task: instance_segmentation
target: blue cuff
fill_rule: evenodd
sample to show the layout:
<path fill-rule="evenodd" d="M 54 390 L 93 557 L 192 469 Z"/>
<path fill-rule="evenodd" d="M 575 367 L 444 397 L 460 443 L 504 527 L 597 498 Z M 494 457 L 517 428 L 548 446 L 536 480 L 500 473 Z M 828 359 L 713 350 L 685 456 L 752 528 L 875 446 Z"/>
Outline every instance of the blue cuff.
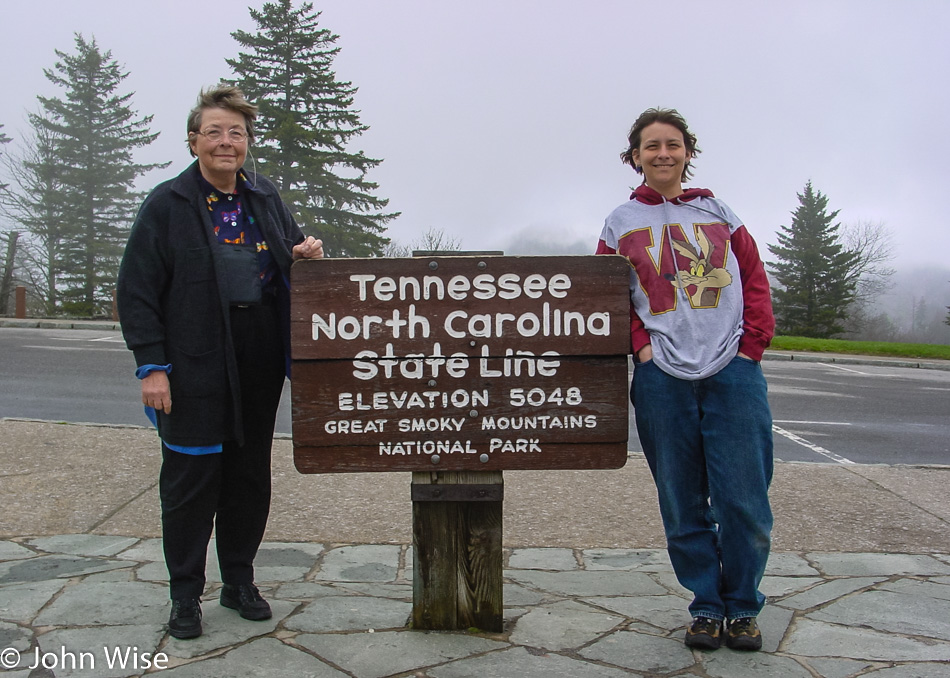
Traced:
<path fill-rule="evenodd" d="M 172 368 L 171 364 L 164 365 L 150 364 L 146 364 L 137 368 L 134 375 L 139 379 L 143 379 L 151 373 L 160 370 L 165 372 L 166 374 L 171 372 Z"/>
<path fill-rule="evenodd" d="M 173 451 L 184 454 L 193 455 L 202 455 L 220 453 L 223 451 L 223 444 L 203 446 L 187 446 L 175 445 L 162 441 L 167 448 Z M 146 415 L 153 425 L 157 428 L 157 416 L 154 408 L 145 405 L 144 409 Z"/>

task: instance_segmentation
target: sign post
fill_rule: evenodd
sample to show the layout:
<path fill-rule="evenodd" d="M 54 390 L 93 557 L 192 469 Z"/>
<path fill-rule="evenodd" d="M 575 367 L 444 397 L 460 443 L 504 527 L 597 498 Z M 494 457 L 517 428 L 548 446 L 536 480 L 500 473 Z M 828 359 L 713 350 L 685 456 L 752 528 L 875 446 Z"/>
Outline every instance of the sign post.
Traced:
<path fill-rule="evenodd" d="M 501 521 L 504 470 L 602 469 L 623 467 L 628 453 L 627 358 L 629 351 L 629 277 L 627 260 L 619 256 L 516 257 L 492 256 L 432 256 L 407 259 L 304 260 L 294 263 L 292 277 L 291 339 L 293 366 L 292 410 L 295 465 L 301 473 L 411 471 L 415 560 L 413 625 L 418 628 L 502 630 Z"/>

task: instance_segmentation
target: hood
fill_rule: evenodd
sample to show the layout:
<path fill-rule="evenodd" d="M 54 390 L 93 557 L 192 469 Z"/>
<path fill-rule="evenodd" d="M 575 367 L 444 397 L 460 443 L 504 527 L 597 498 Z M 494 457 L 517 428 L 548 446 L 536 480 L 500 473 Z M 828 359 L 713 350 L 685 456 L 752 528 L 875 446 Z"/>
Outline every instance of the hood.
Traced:
<path fill-rule="evenodd" d="M 714 195 L 711 190 L 703 188 L 690 188 L 685 190 L 683 194 L 671 200 L 668 200 L 656 191 L 644 183 L 639 186 L 631 193 L 630 198 L 647 205 L 658 205 L 668 201 L 675 204 L 701 197 L 707 197 L 712 198 Z"/>

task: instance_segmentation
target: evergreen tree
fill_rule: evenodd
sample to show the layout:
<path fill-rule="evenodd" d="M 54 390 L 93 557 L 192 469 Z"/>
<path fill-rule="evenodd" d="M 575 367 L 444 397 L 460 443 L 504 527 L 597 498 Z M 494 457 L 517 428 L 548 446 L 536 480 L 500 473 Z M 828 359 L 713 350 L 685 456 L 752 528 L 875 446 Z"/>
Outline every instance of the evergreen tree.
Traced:
<path fill-rule="evenodd" d="M 827 212 L 828 197 L 813 189 L 810 180 L 798 198 L 800 204 L 793 213 L 791 227 L 781 226 L 777 246 L 769 245 L 768 249 L 779 261 L 768 264 L 778 286 L 772 288 L 777 324 L 777 331 L 781 334 L 819 338 L 830 338 L 842 332 L 850 303 L 854 298 L 857 279 L 848 273 L 853 270 L 858 254 L 845 249 L 838 235 L 839 224 L 833 223 L 839 211 Z"/>
<path fill-rule="evenodd" d="M 369 128 L 360 123 L 359 111 L 352 109 L 356 88 L 349 82 L 339 82 L 331 66 L 340 49 L 334 45 L 339 37 L 318 24 L 320 12 L 314 12 L 312 3 L 305 2 L 296 10 L 290 0 L 267 2 L 260 11 L 249 9 L 259 29 L 254 35 L 240 30 L 231 35 L 248 52 L 240 52 L 238 59 L 226 59 L 238 78 L 235 83 L 259 108 L 256 144 L 252 150 L 261 173 L 273 180 L 305 232 L 323 239 L 327 256 L 379 256 L 389 240 L 383 236 L 384 225 L 399 214 L 381 212 L 389 202 L 371 194 L 379 187 L 365 176 L 382 161 L 368 157 L 361 151 L 353 153 L 346 150 L 350 142 Z"/>
<path fill-rule="evenodd" d="M 110 302 L 121 254 L 142 195 L 133 190 L 134 179 L 154 168 L 165 167 L 168 163 L 145 165 L 132 163 L 132 150 L 149 144 L 159 135 L 148 130 L 152 116 L 138 117 L 128 105 L 133 94 L 117 94 L 116 90 L 128 75 L 112 57 L 111 51 L 102 52 L 93 37 L 88 43 L 80 33 L 75 35 L 76 52 L 71 54 L 55 50 L 58 60 L 53 69 L 43 69 L 47 79 L 66 90 L 64 98 L 38 96 L 43 112 L 29 116 L 31 124 L 46 135 L 51 144 L 48 156 L 40 161 L 52 165 L 41 169 L 54 173 L 60 189 L 53 209 L 62 219 L 60 275 L 62 310 L 75 315 L 93 315 Z"/>

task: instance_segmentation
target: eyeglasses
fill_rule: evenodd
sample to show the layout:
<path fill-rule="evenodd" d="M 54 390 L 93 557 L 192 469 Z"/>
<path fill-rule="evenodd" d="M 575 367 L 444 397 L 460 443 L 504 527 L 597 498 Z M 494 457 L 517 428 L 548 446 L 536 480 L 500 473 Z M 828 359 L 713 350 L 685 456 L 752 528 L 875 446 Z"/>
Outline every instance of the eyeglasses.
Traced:
<path fill-rule="evenodd" d="M 213 143 L 221 141 L 226 135 L 229 141 L 233 143 L 239 143 L 243 142 L 249 137 L 245 130 L 234 128 L 230 129 L 225 132 L 217 128 L 213 128 L 202 132 L 200 131 L 195 133 L 206 137 L 207 140 Z"/>

